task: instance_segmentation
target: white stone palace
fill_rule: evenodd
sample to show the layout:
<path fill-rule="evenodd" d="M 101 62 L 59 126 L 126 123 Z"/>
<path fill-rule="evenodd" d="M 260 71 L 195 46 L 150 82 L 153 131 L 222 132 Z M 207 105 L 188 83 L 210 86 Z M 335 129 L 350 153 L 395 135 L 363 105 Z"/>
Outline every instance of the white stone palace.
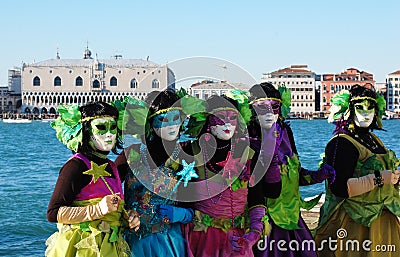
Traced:
<path fill-rule="evenodd" d="M 122 99 L 126 96 L 133 96 L 143 99 L 150 92 L 156 90 L 163 90 L 168 87 L 175 90 L 175 77 L 173 72 L 165 65 L 160 65 L 147 60 L 137 59 L 124 59 L 119 55 L 109 59 L 102 59 L 92 58 L 90 50 L 86 48 L 83 59 L 64 59 L 60 58 L 58 52 L 56 59 L 52 59 L 34 63 L 22 65 L 22 83 L 21 87 L 22 99 L 22 112 L 40 114 L 51 114 L 56 113 L 58 105 L 62 103 L 67 104 L 75 103 L 81 105 L 85 104 L 92 101 L 101 101 L 110 102 L 118 99 Z"/>

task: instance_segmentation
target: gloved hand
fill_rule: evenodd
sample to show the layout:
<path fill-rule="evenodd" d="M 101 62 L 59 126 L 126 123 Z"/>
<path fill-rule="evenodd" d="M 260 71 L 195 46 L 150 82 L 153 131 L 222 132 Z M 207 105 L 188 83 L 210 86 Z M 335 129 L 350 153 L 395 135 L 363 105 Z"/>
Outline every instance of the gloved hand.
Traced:
<path fill-rule="evenodd" d="M 301 174 L 302 176 L 306 176 L 309 175 L 314 182 L 317 183 L 323 182 L 323 181 L 327 179 L 328 181 L 328 185 L 331 186 L 334 181 L 336 176 L 336 172 L 334 168 L 331 166 L 327 164 L 324 164 L 321 168 L 316 171 L 312 171 L 302 168 L 301 169 Z"/>
<path fill-rule="evenodd" d="M 349 197 L 352 197 L 363 194 L 372 190 L 376 187 L 375 176 L 374 174 L 369 174 L 364 176 L 356 178 L 352 178 L 348 179 L 347 183 L 348 193 Z M 393 172 L 390 170 L 385 170 L 380 172 L 381 176 L 383 179 L 382 183 L 385 184 L 395 184 L 398 182 L 399 178 L 400 171 L 398 170 L 397 170 Z"/>
<path fill-rule="evenodd" d="M 128 217 L 127 218 L 128 223 L 128 227 L 132 230 L 137 231 L 140 227 L 140 216 L 138 212 L 134 210 L 131 210 L 127 211 L 127 213 Z"/>
<path fill-rule="evenodd" d="M 257 232 L 250 231 L 242 236 L 243 237 L 232 236 L 232 243 L 233 251 L 236 252 L 241 253 L 239 254 L 243 255 L 252 251 L 252 246 L 257 243 L 260 239 L 260 234 Z"/>
<path fill-rule="evenodd" d="M 57 215 L 57 222 L 65 224 L 74 224 L 92 220 L 99 219 L 111 212 L 118 210 L 118 206 L 121 199 L 118 195 L 107 195 L 97 204 L 79 207 L 75 207 L 63 206 L 59 208 Z"/>
<path fill-rule="evenodd" d="M 161 204 L 158 209 L 158 212 L 161 218 L 165 218 L 169 219 L 169 223 L 174 223 L 179 222 L 185 224 L 189 223 L 193 218 L 194 214 L 194 213 L 193 209 L 188 208 L 184 208 L 172 206 L 171 205 Z"/>
<path fill-rule="evenodd" d="M 266 211 L 265 207 L 261 206 L 256 206 L 250 210 L 249 214 L 250 220 L 250 232 L 247 233 L 240 237 L 236 236 L 232 236 L 231 240 L 232 242 L 233 251 L 238 252 L 243 255 L 252 251 L 251 247 L 259 241 L 264 230 L 264 224 L 261 219 L 265 216 Z"/>
<path fill-rule="evenodd" d="M 393 173 L 391 170 L 385 170 L 380 172 L 383 179 L 383 184 L 394 184 L 398 183 L 400 172 L 399 170 L 395 170 Z"/>

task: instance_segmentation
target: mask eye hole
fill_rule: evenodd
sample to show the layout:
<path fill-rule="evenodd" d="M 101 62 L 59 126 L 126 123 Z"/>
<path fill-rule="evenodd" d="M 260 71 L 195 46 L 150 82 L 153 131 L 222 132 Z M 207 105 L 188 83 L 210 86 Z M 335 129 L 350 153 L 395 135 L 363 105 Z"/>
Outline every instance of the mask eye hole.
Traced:
<path fill-rule="evenodd" d="M 165 116 L 161 116 L 157 118 L 159 119 L 158 120 L 161 122 L 168 122 L 168 118 Z"/>
<path fill-rule="evenodd" d="M 237 115 L 232 115 L 232 117 L 231 115 L 229 119 L 232 121 L 233 121 L 237 119 Z"/>
<path fill-rule="evenodd" d="M 269 109 L 267 105 L 258 105 L 257 108 L 258 109 L 262 111 L 267 111 Z"/>
<path fill-rule="evenodd" d="M 175 115 L 173 118 L 173 121 L 175 121 L 179 120 L 180 116 L 179 115 Z"/>
<path fill-rule="evenodd" d="M 106 126 L 104 125 L 96 125 L 96 128 L 99 130 L 106 130 Z"/>
<path fill-rule="evenodd" d="M 280 104 L 275 104 L 271 106 L 273 107 L 272 108 L 274 111 L 279 110 L 280 106 Z"/>
<path fill-rule="evenodd" d="M 116 124 L 112 124 L 110 127 L 111 130 L 113 130 L 117 128 L 117 125 Z"/>
<path fill-rule="evenodd" d="M 223 120 L 225 119 L 225 116 L 221 114 L 217 114 L 215 115 L 218 119 Z"/>
<path fill-rule="evenodd" d="M 355 109 L 359 110 L 363 110 L 363 109 L 362 105 L 355 105 Z"/>

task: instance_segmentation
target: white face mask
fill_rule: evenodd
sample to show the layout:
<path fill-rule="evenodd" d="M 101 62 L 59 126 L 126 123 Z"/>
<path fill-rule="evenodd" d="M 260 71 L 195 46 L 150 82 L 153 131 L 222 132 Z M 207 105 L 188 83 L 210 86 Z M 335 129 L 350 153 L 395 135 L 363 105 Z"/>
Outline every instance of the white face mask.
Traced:
<path fill-rule="evenodd" d="M 154 128 L 155 133 L 161 138 L 164 140 L 168 141 L 172 141 L 177 139 L 179 135 L 180 125 L 174 125 L 170 126 L 164 126 L 160 128 Z"/>
<path fill-rule="evenodd" d="M 101 151 L 105 151 L 106 152 L 111 151 L 114 147 L 116 142 L 117 134 L 117 123 L 114 118 L 110 117 L 104 117 L 102 118 L 96 118 L 91 121 L 91 140 L 95 148 Z"/>
<path fill-rule="evenodd" d="M 258 117 L 259 123 L 261 128 L 270 129 L 277 120 L 278 120 L 279 114 L 268 113 L 263 115 L 258 115 Z"/>
<path fill-rule="evenodd" d="M 374 107 L 367 99 L 363 101 L 354 105 L 355 111 L 355 117 L 354 121 L 357 126 L 363 128 L 368 128 L 372 123 L 374 119 L 375 112 L 375 108 Z"/>
<path fill-rule="evenodd" d="M 234 126 L 229 123 L 226 123 L 223 125 L 210 126 L 211 134 L 218 138 L 219 139 L 224 140 L 228 140 L 232 138 L 233 137 L 236 126 Z"/>

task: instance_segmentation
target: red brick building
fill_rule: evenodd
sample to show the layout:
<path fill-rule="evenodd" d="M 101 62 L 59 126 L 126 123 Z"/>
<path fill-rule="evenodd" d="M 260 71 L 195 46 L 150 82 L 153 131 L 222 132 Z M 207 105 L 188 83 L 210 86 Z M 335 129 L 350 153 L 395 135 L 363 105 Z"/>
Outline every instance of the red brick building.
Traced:
<path fill-rule="evenodd" d="M 338 92 L 344 89 L 349 90 L 354 84 L 364 85 L 368 83 L 375 86 L 375 82 L 373 78 L 373 74 L 353 68 L 347 68 L 344 72 L 337 74 L 323 74 L 321 77 L 321 111 L 328 111 L 331 106 L 330 100 L 333 95 Z"/>

